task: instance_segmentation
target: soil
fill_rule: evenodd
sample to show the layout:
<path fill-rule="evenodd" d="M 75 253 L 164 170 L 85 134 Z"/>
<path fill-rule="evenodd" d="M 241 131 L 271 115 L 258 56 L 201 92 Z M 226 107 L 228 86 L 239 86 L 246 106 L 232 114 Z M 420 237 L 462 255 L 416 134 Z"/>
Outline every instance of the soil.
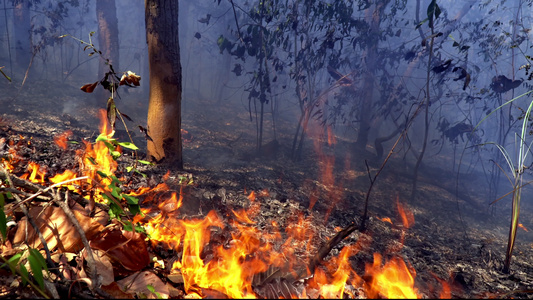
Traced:
<path fill-rule="evenodd" d="M 365 153 L 354 153 L 353 140 L 338 136 L 334 145 L 329 145 L 326 136 L 312 136 L 306 140 L 300 160 L 292 159 L 290 153 L 294 128 L 289 121 L 278 120 L 276 142 L 269 135 L 260 156 L 255 153 L 256 130 L 245 107 L 198 99 L 184 99 L 182 127 L 185 131 L 183 147 L 184 170 L 167 170 L 164 165 L 152 166 L 140 165 L 138 170 L 147 176 L 126 172 L 124 168 L 134 162 L 133 152 L 126 150 L 118 160 L 120 174 L 127 177 L 131 188 L 144 186 L 153 187 L 162 182 L 167 183 L 171 190 L 179 191 L 182 186 L 178 182 L 180 176 L 192 178 L 194 183 L 182 188 L 183 206 L 179 213 L 182 218 L 203 217 L 212 209 L 222 216 L 230 215 L 231 211 L 254 206 L 247 196 L 253 191 L 258 195 L 256 200 L 260 208 L 254 220 L 257 228 L 268 231 L 274 220 L 282 229 L 297 221 L 300 215 L 308 219 L 317 234 L 311 240 L 307 252 L 298 253 L 303 261 L 315 255 L 316 251 L 342 229 L 354 224 L 360 224 L 371 176 L 375 175 L 384 160 L 376 161 L 373 149 L 369 147 Z M 457 170 L 449 170 L 449 157 L 429 155 L 419 172 L 416 196 L 412 199 L 413 164 L 398 153 L 393 155 L 375 181 L 369 199 L 366 231 L 356 230 L 334 247 L 324 260 L 329 261 L 336 257 L 344 246 L 360 243 L 360 250 L 349 258 L 352 268 L 365 280 L 365 265 L 373 263 L 375 252 L 387 258 L 399 256 L 416 271 L 415 286 L 423 298 L 438 298 L 442 281 L 450 285 L 452 298 L 533 298 L 533 231 L 533 221 L 528 189 L 524 190 L 521 223 L 509 275 L 502 271 L 510 220 L 510 202 L 507 198 L 493 205 L 487 197 L 485 176 L 472 170 L 460 170 L 460 184 L 456 184 Z M 91 105 L 90 96 L 67 84 L 51 93 L 52 83 L 35 82 L 25 86 L 20 93 L 12 85 L 2 84 L 3 94 L 0 99 L 0 156 L 7 156 L 11 143 L 20 145 L 18 150 L 24 162 L 34 161 L 47 168 L 49 175 L 77 168 L 76 150 L 83 147 L 82 141 L 94 141 L 99 133 L 98 105 Z M 138 125 L 145 127 L 144 120 L 147 103 L 143 99 L 133 91 L 118 102 L 119 109 L 133 119 L 134 123 L 127 123 L 134 135 L 132 140 L 141 148 L 137 154 L 143 159 L 145 142 L 142 133 L 135 131 Z M 9 298 L 38 297 L 31 289 L 20 289 L 4 278 L 0 283 L 0 296 Z M 80 144 L 70 144 L 66 151 L 54 144 L 53 137 L 70 129 L 74 133 L 69 139 Z M 176 298 L 184 297 L 183 284 L 173 283 L 168 274 L 152 266 L 153 271 L 177 290 L 171 295 Z M 178 255 L 172 249 L 150 246 L 148 251 L 166 259 Z M 414 223 L 407 228 L 399 214 L 399 205 L 414 214 Z M 123 126 L 118 124 L 117 139 L 128 141 Z M 360 299 L 368 296 L 357 287 L 348 286 Z M 19 165 L 12 175 L 19 176 L 25 172 L 25 165 Z M 97 299 L 98 296 L 86 290 L 77 295 Z M 203 290 L 205 296 L 223 296 L 213 291 Z M 220 243 L 227 243 L 231 236 L 220 235 Z M 146 207 L 154 204 L 141 197 Z M 9 269 L 2 268 L 2 276 L 9 274 Z"/>

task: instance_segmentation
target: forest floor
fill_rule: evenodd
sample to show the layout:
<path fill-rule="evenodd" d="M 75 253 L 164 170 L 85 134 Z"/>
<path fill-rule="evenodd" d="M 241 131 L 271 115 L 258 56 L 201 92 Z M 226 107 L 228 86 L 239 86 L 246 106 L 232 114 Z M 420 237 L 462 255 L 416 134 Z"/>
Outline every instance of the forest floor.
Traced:
<path fill-rule="evenodd" d="M 305 261 L 310 258 L 341 229 L 360 223 L 370 179 L 361 162 L 368 159 L 370 176 L 376 174 L 381 162 L 373 162 L 373 152 L 353 153 L 352 141 L 339 137 L 334 145 L 328 145 L 327 138 L 312 137 L 305 142 L 301 159 L 296 162 L 290 158 L 293 128 L 282 121 L 278 122 L 277 145 L 271 144 L 263 156 L 254 156 L 255 136 L 255 123 L 251 123 L 246 109 L 200 100 L 185 99 L 182 125 L 184 133 L 184 171 L 169 171 L 162 166 L 139 166 L 138 170 L 147 177 L 124 170 L 134 163 L 133 152 L 126 149 L 118 160 L 117 176 L 128 182 L 124 189 L 154 188 L 164 181 L 169 189 L 160 193 L 168 197 L 169 191 L 181 191 L 183 205 L 173 217 L 185 219 L 204 218 L 212 210 L 229 224 L 228 219 L 241 209 L 254 209 L 252 227 L 265 237 L 275 233 L 274 223 L 283 232 L 304 219 L 307 225 L 303 249 L 301 244 L 283 244 L 289 233 L 281 233 L 282 239 L 274 242 L 280 248 L 293 246 L 301 268 L 305 269 Z M 490 206 L 491 199 L 486 199 L 482 176 L 467 174 L 469 181 L 459 183 L 459 198 L 454 191 L 456 173 L 439 167 L 447 163 L 432 162 L 443 158 L 430 155 L 419 174 L 417 196 L 411 201 L 412 167 L 395 154 L 376 181 L 369 199 L 367 227 L 363 233 L 357 230 L 335 245 L 324 260 L 335 263 L 343 247 L 353 249 L 348 263 L 362 281 L 360 287 L 347 283 L 345 293 L 355 298 L 384 297 L 384 291 L 372 295 L 365 287 L 376 277 L 367 272 L 379 253 L 385 262 L 397 256 L 407 263 L 414 278 L 414 285 L 420 298 L 437 298 L 441 296 L 455 298 L 533 298 L 533 214 L 528 201 L 529 192 L 525 191 L 521 222 L 525 229 L 519 229 L 510 275 L 502 272 L 506 248 L 510 214 L 509 200 Z M 0 157 L 9 157 L 11 149 L 15 149 L 20 160 L 11 174 L 11 178 L 21 178 L 30 160 L 42 166 L 50 177 L 67 169 L 78 171 L 79 151 L 84 149 L 83 141 L 94 142 L 99 133 L 98 108 L 83 103 L 84 96 L 75 88 L 51 95 L 47 85 L 32 84 L 17 96 L 15 89 L 6 85 L 2 87 L 6 91 L 0 99 Z M 124 261 L 108 260 L 114 272 L 108 287 L 142 271 L 158 278 L 156 291 L 174 298 L 191 298 L 185 292 L 183 278 L 176 280 L 169 268 L 184 253 L 182 248 L 146 241 L 146 250 L 152 260 L 140 269 L 124 267 Z M 0 298 L 43 298 L 35 290 L 19 283 L 20 279 L 5 266 L 0 271 Z M 67 282 L 50 277 L 61 297 L 103 298 L 87 288 L 87 283 L 79 273 Z M 16 223 L 9 229 L 8 240 L 2 247 L 2 257 L 7 259 L 21 249 L 13 240 L 22 223 L 24 214 L 16 207 L 11 216 Z M 130 126 L 135 131 L 137 123 L 143 126 L 146 103 L 116 101 L 120 109 L 136 122 Z M 212 242 L 202 241 L 212 249 L 204 250 L 203 257 L 213 259 L 215 244 L 231 245 L 235 236 L 225 229 L 212 232 Z M 280 286 L 285 277 L 278 277 L 278 281 L 270 281 L 271 291 L 257 284 L 256 295 L 265 297 L 288 295 Z M 158 191 L 139 196 L 143 208 L 152 209 L 151 215 L 168 213 L 164 205 L 155 210 Z M 63 150 L 54 143 L 54 137 L 71 129 L 70 141 L 76 141 Z M 139 297 L 139 290 L 129 293 L 109 288 L 104 290 L 114 298 Z M 145 138 L 136 130 L 133 141 L 141 148 L 138 153 L 142 159 Z M 199 293 L 206 297 L 222 297 L 228 295 L 204 287 Z M 69 263 L 72 270 L 79 271 L 86 265 L 71 256 Z M 35 200 L 27 202 L 29 208 L 43 210 L 46 202 Z M 119 141 L 129 141 L 123 131 L 118 130 L 115 136 Z M 402 219 L 401 210 L 414 217 L 414 222 Z M 318 297 L 316 290 L 307 288 L 306 297 Z M 124 254 L 138 264 L 132 257 L 140 254 L 135 249 Z M 188 186 L 178 183 L 180 177 L 193 180 Z M 84 210 L 90 210 L 90 203 L 79 201 Z M 295 283 L 289 283 L 301 294 L 302 288 Z M 13 199 L 6 199 L 6 207 L 13 207 Z M 83 257 L 81 252 L 73 252 L 74 257 Z M 445 284 L 450 287 L 449 293 L 442 289 Z M 250 196 L 252 190 L 257 195 L 254 201 Z M 322 269 L 331 272 L 331 265 Z M 108 228 L 112 222 L 102 224 Z M 5 181 L 0 188 L 7 188 Z"/>

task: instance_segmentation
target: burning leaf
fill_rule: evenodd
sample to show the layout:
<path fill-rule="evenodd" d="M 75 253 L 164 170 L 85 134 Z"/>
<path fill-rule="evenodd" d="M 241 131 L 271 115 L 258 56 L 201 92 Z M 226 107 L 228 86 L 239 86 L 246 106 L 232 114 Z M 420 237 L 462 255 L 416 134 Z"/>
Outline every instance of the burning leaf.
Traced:
<path fill-rule="evenodd" d="M 98 84 L 99 83 L 98 81 L 96 82 L 91 84 L 87 84 L 83 85 L 80 89 L 85 92 L 88 93 L 92 93 Z"/>

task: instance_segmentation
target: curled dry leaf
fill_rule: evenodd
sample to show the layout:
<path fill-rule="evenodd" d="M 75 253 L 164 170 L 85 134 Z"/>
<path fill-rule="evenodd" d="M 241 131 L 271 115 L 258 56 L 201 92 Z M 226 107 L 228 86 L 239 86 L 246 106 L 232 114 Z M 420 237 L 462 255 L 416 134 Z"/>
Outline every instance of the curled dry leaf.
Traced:
<path fill-rule="evenodd" d="M 106 252 L 106 253 L 112 260 L 121 264 L 125 268 L 132 271 L 137 271 L 142 269 L 150 263 L 150 258 L 143 235 L 133 232 L 115 229 L 107 232 L 102 235 L 97 239 L 92 240 L 91 243 L 92 248 L 100 249 Z"/>
<path fill-rule="evenodd" d="M 125 73 L 124 73 L 120 80 L 120 81 L 119 85 L 123 85 L 125 84 L 137 86 L 140 86 L 140 83 L 141 77 L 137 75 L 134 72 L 128 71 Z"/>
<path fill-rule="evenodd" d="M 92 93 L 98 84 L 99 83 L 98 81 L 96 82 L 91 84 L 87 84 L 83 85 L 80 89 L 85 92 L 88 93 Z"/>
<path fill-rule="evenodd" d="M 30 215 L 36 223 L 46 242 L 48 247 L 52 251 L 57 249 L 61 252 L 76 252 L 81 251 L 84 247 L 79 234 L 62 209 L 54 206 L 49 206 L 44 209 L 41 207 L 32 207 L 29 212 Z M 109 218 L 106 212 L 97 208 L 95 216 L 88 216 L 88 212 L 80 205 L 76 203 L 71 208 L 71 210 L 80 224 L 88 240 L 90 240 L 102 231 Z M 42 248 L 41 242 L 33 227 L 27 221 L 25 216 L 18 223 L 18 227 L 13 240 L 13 244 L 19 244 L 26 240 L 32 248 Z"/>

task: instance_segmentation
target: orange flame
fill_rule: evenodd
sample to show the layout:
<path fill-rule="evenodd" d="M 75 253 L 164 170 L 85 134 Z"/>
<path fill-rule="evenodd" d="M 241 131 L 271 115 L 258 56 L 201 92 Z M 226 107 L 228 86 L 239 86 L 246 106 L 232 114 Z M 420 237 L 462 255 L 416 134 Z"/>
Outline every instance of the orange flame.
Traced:
<path fill-rule="evenodd" d="M 303 214 L 295 215 L 295 220 L 287 225 L 285 231 L 286 240 L 278 247 L 274 248 L 273 244 L 282 242 L 282 235 L 278 224 L 273 221 L 266 232 L 260 232 L 255 226 L 254 216 L 259 212 L 261 201 L 256 201 L 258 197 L 266 197 L 270 194 L 266 190 L 256 193 L 252 191 L 249 195 L 250 205 L 247 210 L 231 210 L 234 216 L 227 225 L 215 211 L 210 211 L 204 219 L 177 219 L 177 212 L 183 201 L 183 190 L 180 190 L 179 196 L 175 193 L 151 207 L 158 209 L 157 214 L 149 219 L 150 209 L 142 209 L 144 216 L 136 215 L 133 223 L 142 222 L 153 243 L 161 242 L 182 253 L 181 258 L 173 264 L 172 270 L 183 274 L 185 292 L 202 295 L 202 289 L 207 288 L 219 291 L 232 298 L 253 298 L 257 297 L 252 288 L 252 282 L 256 274 L 267 271 L 271 266 L 288 269 L 294 272 L 297 268 L 296 252 L 312 253 L 312 242 L 317 236 L 310 219 L 306 219 Z M 318 296 L 325 298 L 343 298 L 347 292 L 345 288 L 347 281 L 355 287 L 366 286 L 367 295 L 371 298 L 381 297 L 394 298 L 416 298 L 421 297 L 414 285 L 414 279 L 416 272 L 397 256 L 383 264 L 381 254 L 374 254 L 374 263 L 365 265 L 366 274 L 371 278 L 366 285 L 351 267 L 349 258 L 359 250 L 364 239 L 360 239 L 357 244 L 344 247 L 338 257 L 334 257 L 323 264 L 323 268 L 316 268 L 313 280 L 318 287 Z M 81 173 L 89 177 L 87 184 L 98 179 L 100 184 L 96 185 L 97 194 L 102 193 L 111 181 L 110 176 L 117 170 L 117 163 L 111 156 L 104 141 L 95 144 L 87 143 L 85 151 L 79 151 Z M 333 156 L 323 155 L 324 163 L 321 181 L 330 191 L 334 190 L 334 181 L 333 170 L 335 161 Z M 232 240 L 227 244 L 215 246 L 211 237 L 216 228 L 226 229 L 231 232 Z M 414 224 L 414 214 L 401 205 L 397 196 L 397 208 L 405 230 Z M 28 163 L 32 174 L 27 174 L 30 181 L 43 182 L 45 174 L 36 163 Z M 167 191 L 168 187 L 164 182 L 153 188 L 140 188 L 136 191 L 132 191 L 128 194 L 134 196 L 154 191 Z M 78 175 L 69 169 L 62 174 L 58 174 L 48 180 L 55 183 L 74 178 Z M 109 135 L 113 134 L 108 127 L 105 110 L 101 110 L 101 133 Z M 56 143 L 65 150 L 66 144 L 66 132 L 57 138 Z M 441 296 L 445 297 L 450 295 L 449 286 L 443 283 Z M 335 137 L 328 127 L 328 144 L 335 144 Z M 389 217 L 381 221 L 392 223 Z M 336 194 L 331 193 L 332 197 L 339 198 Z M 99 176 L 99 172 L 109 176 Z M 209 252 L 204 251 L 209 244 Z M 78 187 L 68 186 L 74 190 Z"/>
<path fill-rule="evenodd" d="M 30 161 L 28 164 L 28 170 L 32 172 L 31 173 L 27 173 L 22 175 L 21 177 L 22 179 L 26 179 L 32 182 L 37 183 L 44 183 L 44 180 L 46 172 L 40 170 L 40 165 L 36 163 Z"/>
<path fill-rule="evenodd" d="M 528 232 L 528 230 L 523 224 L 519 223 L 518 226 L 519 227 L 525 231 Z"/>
<path fill-rule="evenodd" d="M 112 181 L 112 180 L 109 176 L 113 175 L 117 168 L 118 164 L 114 158 L 110 155 L 109 150 L 103 141 L 99 141 L 94 144 L 84 141 L 85 146 L 85 150 L 79 150 L 76 152 L 80 159 L 80 173 L 89 178 L 84 182 L 91 184 L 96 180 L 100 179 L 99 184 L 94 186 L 95 196 L 95 201 L 100 202 L 105 202 L 105 200 L 100 196 Z M 67 180 L 76 178 L 78 174 L 77 174 L 71 170 L 66 170 L 64 173 L 56 175 L 48 180 L 54 183 L 59 183 Z M 99 111 L 101 122 L 100 127 L 101 133 L 109 136 L 112 135 L 112 131 L 108 127 L 106 111 L 102 109 Z M 63 148 L 63 143 L 66 139 L 72 133 L 68 131 L 55 138 L 56 143 Z M 78 191 L 80 190 L 71 183 L 70 182 L 67 186 L 70 190 Z M 99 173 L 106 174 L 102 178 Z"/>
<path fill-rule="evenodd" d="M 391 223 L 389 224 L 393 224 L 391 219 L 389 217 L 385 217 L 383 218 L 379 218 L 381 221 Z"/>
<path fill-rule="evenodd" d="M 404 208 L 399 201 L 399 197 L 398 195 L 396 199 L 398 211 L 402 220 L 403 227 L 406 228 L 406 229 L 411 227 L 414 223 L 414 215 L 411 211 Z"/>
<path fill-rule="evenodd" d="M 68 130 L 54 137 L 54 142 L 61 148 L 65 150 L 67 149 L 67 142 L 69 137 L 73 134 L 71 130 Z"/>
<path fill-rule="evenodd" d="M 370 288 L 368 292 L 368 297 L 371 298 L 385 297 L 389 299 L 415 299 L 420 297 L 416 288 L 414 288 L 414 277 L 416 274 L 414 270 L 410 270 L 402 259 L 398 257 L 393 257 L 382 266 L 382 259 L 380 254 L 376 253 L 374 255 L 374 261 L 373 265 L 367 264 L 365 268 L 365 273 L 373 278 L 369 282 Z"/>

